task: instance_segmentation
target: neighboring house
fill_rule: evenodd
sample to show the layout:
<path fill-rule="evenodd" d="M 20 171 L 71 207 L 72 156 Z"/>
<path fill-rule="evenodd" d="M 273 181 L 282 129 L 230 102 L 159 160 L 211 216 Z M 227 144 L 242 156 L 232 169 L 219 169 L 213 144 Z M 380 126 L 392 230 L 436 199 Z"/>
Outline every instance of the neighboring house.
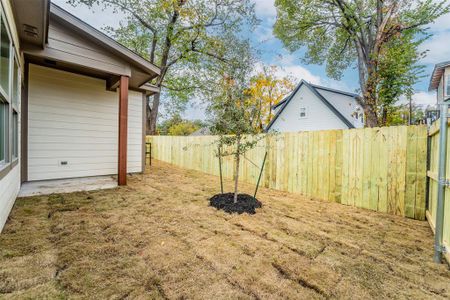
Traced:
<path fill-rule="evenodd" d="M 302 80 L 292 93 L 286 98 L 273 107 L 275 115 L 265 131 L 291 132 L 340 129 L 359 128 L 364 127 L 364 115 L 362 107 L 358 104 L 356 99 L 359 95 L 311 84 Z"/>
<path fill-rule="evenodd" d="M 432 74 L 429 87 L 429 91 L 437 90 L 437 103 L 441 103 L 442 101 L 450 98 L 450 61 L 442 62 L 443 63 L 436 64 Z"/>
<path fill-rule="evenodd" d="M 207 127 L 203 127 L 190 134 L 190 136 L 204 136 L 211 135 L 211 132 L 209 128 Z"/>
<path fill-rule="evenodd" d="M 145 164 L 145 140 L 146 98 L 159 90 L 147 83 L 160 73 L 160 69 L 146 60 L 47 0 L 1 0 L 0 100 L 0 232 L 17 196 L 22 182 L 66 178 L 118 174 L 118 185 L 126 184 L 126 172 L 142 172 Z"/>

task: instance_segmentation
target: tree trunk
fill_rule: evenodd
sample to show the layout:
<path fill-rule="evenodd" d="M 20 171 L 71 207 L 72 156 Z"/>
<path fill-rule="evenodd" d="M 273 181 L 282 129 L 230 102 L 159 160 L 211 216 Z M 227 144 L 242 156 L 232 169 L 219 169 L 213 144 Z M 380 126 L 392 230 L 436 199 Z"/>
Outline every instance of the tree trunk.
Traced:
<path fill-rule="evenodd" d="M 146 112 L 146 135 L 150 135 L 150 117 L 151 113 L 149 97 L 147 97 Z"/>
<path fill-rule="evenodd" d="M 377 113 L 372 106 L 373 105 L 366 105 L 363 107 L 366 120 L 365 125 L 366 127 L 370 127 L 370 128 L 379 126 Z"/>
<path fill-rule="evenodd" d="M 160 101 L 160 93 L 156 93 L 153 97 L 155 97 L 153 99 L 152 108 L 149 116 L 148 117 L 148 134 L 151 135 L 156 135 L 157 131 L 156 130 L 157 119 Z"/>
<path fill-rule="evenodd" d="M 240 156 L 240 136 L 237 136 L 237 148 L 235 156 L 235 160 L 236 164 L 235 169 L 235 180 L 234 195 L 233 202 L 236 203 L 237 203 L 238 195 L 238 186 L 239 174 Z"/>
<path fill-rule="evenodd" d="M 378 105 L 377 96 L 376 84 L 377 80 L 376 67 L 374 61 L 370 61 L 365 64 L 359 67 L 361 70 L 359 74 L 360 76 L 360 83 L 362 91 L 363 97 L 363 108 L 366 120 L 365 125 L 367 127 L 375 127 L 380 126 L 378 116 L 377 103 Z M 368 66 L 366 70 L 364 70 L 364 65 Z M 361 64 L 361 62 L 358 63 Z"/>

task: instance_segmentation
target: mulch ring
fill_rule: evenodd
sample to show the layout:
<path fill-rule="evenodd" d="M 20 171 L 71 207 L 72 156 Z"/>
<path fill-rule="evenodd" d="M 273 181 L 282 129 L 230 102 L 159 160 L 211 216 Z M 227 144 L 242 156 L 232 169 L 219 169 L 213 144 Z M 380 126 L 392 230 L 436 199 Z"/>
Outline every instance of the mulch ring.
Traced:
<path fill-rule="evenodd" d="M 226 193 L 224 194 L 218 194 L 213 196 L 210 200 L 210 205 L 220 210 L 222 210 L 228 213 L 234 213 L 243 214 L 241 213 L 256 214 L 256 208 L 262 208 L 262 203 L 255 198 L 247 194 L 238 194 L 237 204 L 233 200 L 234 193 Z"/>

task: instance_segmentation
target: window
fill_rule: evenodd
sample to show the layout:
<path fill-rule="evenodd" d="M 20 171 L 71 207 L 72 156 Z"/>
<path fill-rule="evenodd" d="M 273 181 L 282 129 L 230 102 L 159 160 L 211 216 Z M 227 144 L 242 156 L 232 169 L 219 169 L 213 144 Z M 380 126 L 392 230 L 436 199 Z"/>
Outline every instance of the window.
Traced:
<path fill-rule="evenodd" d="M 0 14 L 0 171 L 8 168 L 13 160 L 18 159 L 19 153 L 19 129 L 20 107 L 20 91 L 21 85 L 19 60 L 15 57 L 15 53 L 11 37 L 3 11 Z M 8 174 L 3 172 L 3 174 Z"/>
<path fill-rule="evenodd" d="M 8 162 L 7 152 L 8 146 L 8 133 L 9 125 L 8 127 L 9 121 L 9 107 L 8 103 L 0 99 L 0 166 Z"/>
<path fill-rule="evenodd" d="M 12 138 L 12 159 L 14 160 L 18 158 L 19 152 L 19 112 L 18 114 L 19 109 L 20 85 L 20 74 L 17 60 L 14 56 L 14 62 L 12 76 L 12 89 L 11 93 L 12 111 L 12 126 L 11 130 Z"/>
<path fill-rule="evenodd" d="M 4 18 L 2 18 L 0 28 L 0 45 L 1 43 L 0 52 L 0 85 L 3 90 L 6 94 L 9 94 L 10 72 L 11 45 L 11 42 L 6 27 Z"/>
<path fill-rule="evenodd" d="M 13 133 L 12 142 L 12 154 L 13 160 L 18 158 L 19 150 L 18 152 L 19 142 L 19 126 L 18 119 L 19 121 L 18 113 L 15 111 L 13 111 L 13 115 L 12 122 L 13 120 L 12 127 L 12 135 Z"/>
<path fill-rule="evenodd" d="M 300 107 L 300 112 L 299 117 L 302 118 L 306 118 L 307 116 L 307 111 L 306 107 Z"/>
<path fill-rule="evenodd" d="M 20 76 L 18 63 L 16 58 L 14 58 L 14 62 L 12 82 L 12 103 L 14 108 L 18 109 L 19 104 L 20 90 Z"/>

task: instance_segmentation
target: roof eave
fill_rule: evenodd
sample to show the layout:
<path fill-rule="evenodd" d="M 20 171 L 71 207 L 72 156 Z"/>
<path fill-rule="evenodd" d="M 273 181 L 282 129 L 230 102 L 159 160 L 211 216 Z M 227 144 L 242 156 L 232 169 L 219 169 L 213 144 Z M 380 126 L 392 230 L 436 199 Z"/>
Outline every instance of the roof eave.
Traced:
<path fill-rule="evenodd" d="M 446 62 L 444 62 L 442 63 L 436 64 L 433 70 L 430 80 L 428 91 L 432 91 L 437 89 L 440 83 L 441 78 L 444 72 L 445 68 L 450 66 L 450 61 Z"/>
<path fill-rule="evenodd" d="M 269 131 L 273 124 L 278 118 L 279 116 L 290 101 L 295 95 L 303 84 L 307 82 L 306 81 L 302 79 L 300 82 L 291 94 L 286 98 L 285 99 L 283 104 L 272 120 L 270 122 L 264 131 L 267 132 Z"/>
<path fill-rule="evenodd" d="M 137 54 L 106 35 L 58 6 L 52 3 L 50 4 L 50 13 L 60 21 L 69 25 L 80 31 L 85 33 L 93 39 L 99 42 L 127 60 L 134 65 L 149 73 L 153 78 L 161 74 L 161 69 Z"/>
<path fill-rule="evenodd" d="M 316 90 L 316 88 L 304 80 L 302 79 L 295 89 L 287 99 L 283 105 L 271 121 L 267 127 L 266 126 L 265 132 L 268 132 L 274 123 L 278 118 L 288 104 L 298 91 L 303 84 L 305 84 L 329 109 L 347 126 L 351 129 L 355 128 L 355 126 L 346 118 L 327 100 Z"/>

